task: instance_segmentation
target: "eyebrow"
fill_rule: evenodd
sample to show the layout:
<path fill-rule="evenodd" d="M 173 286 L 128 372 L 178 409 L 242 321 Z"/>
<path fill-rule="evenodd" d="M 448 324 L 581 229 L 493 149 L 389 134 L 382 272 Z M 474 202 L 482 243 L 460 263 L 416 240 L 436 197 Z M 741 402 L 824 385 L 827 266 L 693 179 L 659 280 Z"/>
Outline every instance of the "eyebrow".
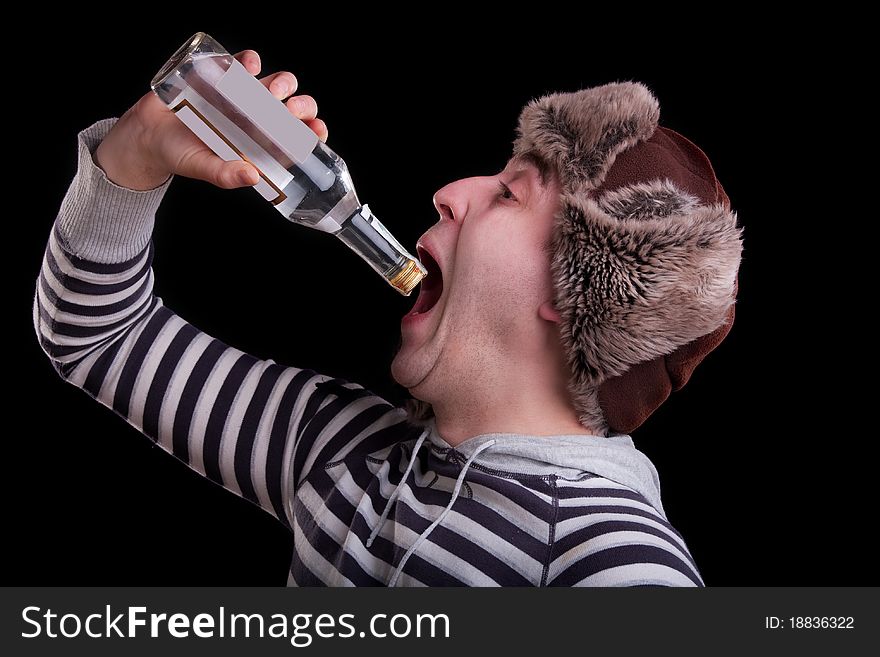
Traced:
<path fill-rule="evenodd" d="M 531 152 L 527 152 L 516 156 L 515 161 L 534 166 L 537 170 L 539 174 L 540 183 L 542 187 L 547 187 L 552 172 L 548 163 L 542 158 Z"/>

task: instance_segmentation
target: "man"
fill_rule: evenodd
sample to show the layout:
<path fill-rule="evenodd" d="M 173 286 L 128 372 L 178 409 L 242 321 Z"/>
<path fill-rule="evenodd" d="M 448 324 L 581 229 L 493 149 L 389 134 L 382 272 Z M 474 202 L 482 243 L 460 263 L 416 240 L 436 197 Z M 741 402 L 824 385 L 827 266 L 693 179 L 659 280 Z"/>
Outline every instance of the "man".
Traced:
<path fill-rule="evenodd" d="M 226 189 L 256 183 L 252 165 L 217 159 L 149 92 L 120 119 L 101 120 L 79 134 L 79 167 L 53 227 L 36 291 L 33 320 L 42 345 L 63 378 L 86 391 L 201 474 L 266 509 L 293 532 L 294 554 L 289 585 L 366 585 L 703 586 L 704 582 L 683 538 L 665 518 L 656 469 L 625 433 L 649 415 L 729 330 L 741 246 L 736 219 L 702 152 L 678 134 L 658 126 L 658 103 L 642 84 L 623 83 L 541 98 L 523 109 L 512 159 L 500 174 L 452 182 L 434 196 L 440 219 L 419 241 L 418 252 L 431 271 L 411 312 L 403 320 L 401 346 L 392 363 L 392 374 L 421 404 L 421 415 L 394 406 L 354 383 L 255 358 L 209 337 L 166 308 L 152 293 L 151 236 L 154 214 L 174 174 L 203 179 Z M 261 80 L 323 139 L 328 135 L 312 98 L 294 95 L 296 78 L 284 71 Z M 247 50 L 235 56 L 255 75 L 261 70 L 257 53 Z"/>

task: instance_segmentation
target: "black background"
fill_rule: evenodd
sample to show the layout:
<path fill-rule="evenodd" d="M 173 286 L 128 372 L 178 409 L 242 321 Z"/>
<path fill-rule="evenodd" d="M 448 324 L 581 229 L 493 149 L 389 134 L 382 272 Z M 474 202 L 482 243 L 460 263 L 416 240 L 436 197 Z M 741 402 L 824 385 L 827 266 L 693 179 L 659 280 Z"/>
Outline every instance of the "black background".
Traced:
<path fill-rule="evenodd" d="M 471 16 L 354 16 L 326 6 L 304 14 L 292 7 L 262 20 L 185 19 L 167 7 L 141 19 L 73 20 L 56 28 L 23 26 L 21 47 L 9 47 L 8 72 L 23 82 L 7 100 L 25 119 L 7 193 L 24 204 L 7 215 L 16 236 L 4 249 L 12 265 L 12 301 L 6 309 L 10 419 L 5 434 L 5 583 L 33 585 L 284 585 L 291 552 L 290 535 L 264 512 L 197 476 L 107 410 L 58 378 L 39 348 L 30 322 L 32 293 L 46 237 L 76 165 L 76 133 L 102 117 L 119 116 L 148 89 L 150 79 L 171 53 L 196 30 L 206 30 L 232 52 L 251 47 L 262 54 L 263 74 L 286 68 L 298 75 L 301 92 L 314 95 L 330 130 L 329 145 L 347 161 L 361 198 L 408 248 L 436 219 L 432 193 L 455 178 L 495 173 L 507 160 L 518 110 L 533 97 L 627 78 L 647 83 L 661 101 L 662 123 L 685 134 L 707 152 L 746 230 L 736 322 L 729 337 L 696 371 L 689 384 L 634 433 L 634 441 L 657 465 L 668 518 L 685 538 L 708 585 L 857 585 L 878 583 L 861 541 L 868 515 L 870 445 L 858 423 L 842 424 L 836 390 L 848 388 L 833 356 L 822 353 L 835 312 L 816 290 L 818 246 L 800 243 L 814 217 L 797 206 L 799 197 L 815 193 L 822 183 L 797 171 L 817 157 L 800 140 L 808 120 L 790 108 L 810 94 L 810 52 L 775 49 L 772 29 L 724 35 L 707 25 L 697 39 L 673 20 L 659 32 L 627 30 L 633 16 L 592 21 L 514 16 L 476 24 Z M 251 189 L 227 191 L 177 177 L 161 205 L 155 237 L 157 292 L 167 305 L 203 330 L 247 352 L 355 381 L 397 402 L 406 396 L 387 371 L 399 338 L 399 320 L 414 301 L 399 296 L 336 239 L 287 222 Z"/>

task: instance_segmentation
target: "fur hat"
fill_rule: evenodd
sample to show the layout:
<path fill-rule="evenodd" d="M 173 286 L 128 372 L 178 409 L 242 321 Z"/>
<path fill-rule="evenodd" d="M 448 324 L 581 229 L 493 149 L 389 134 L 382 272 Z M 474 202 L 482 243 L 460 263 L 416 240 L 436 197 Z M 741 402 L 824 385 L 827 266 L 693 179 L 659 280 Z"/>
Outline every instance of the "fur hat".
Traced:
<path fill-rule="evenodd" d="M 644 84 L 623 81 L 569 93 L 550 94 L 527 103 L 520 114 L 513 156 L 532 158 L 553 169 L 561 184 L 561 209 L 554 222 L 551 263 L 562 342 L 570 369 L 569 389 L 581 423 L 605 432 L 629 433 L 641 424 L 674 391 L 685 384 L 696 365 L 726 337 L 732 323 L 741 251 L 741 233 L 735 213 L 704 152 L 680 134 L 659 125 L 659 103 Z"/>

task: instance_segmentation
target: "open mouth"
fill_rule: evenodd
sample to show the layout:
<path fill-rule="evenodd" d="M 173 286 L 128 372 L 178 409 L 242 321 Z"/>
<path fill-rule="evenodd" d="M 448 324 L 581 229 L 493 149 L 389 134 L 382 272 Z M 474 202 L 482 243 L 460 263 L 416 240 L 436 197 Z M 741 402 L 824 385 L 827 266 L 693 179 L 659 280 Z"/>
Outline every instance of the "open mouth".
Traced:
<path fill-rule="evenodd" d="M 427 274 L 420 284 L 420 292 L 415 304 L 409 314 L 412 315 L 426 313 L 434 307 L 442 295 L 443 289 L 442 273 L 438 264 L 432 255 L 422 247 L 417 245 L 417 252 L 419 259 L 427 271 Z"/>

